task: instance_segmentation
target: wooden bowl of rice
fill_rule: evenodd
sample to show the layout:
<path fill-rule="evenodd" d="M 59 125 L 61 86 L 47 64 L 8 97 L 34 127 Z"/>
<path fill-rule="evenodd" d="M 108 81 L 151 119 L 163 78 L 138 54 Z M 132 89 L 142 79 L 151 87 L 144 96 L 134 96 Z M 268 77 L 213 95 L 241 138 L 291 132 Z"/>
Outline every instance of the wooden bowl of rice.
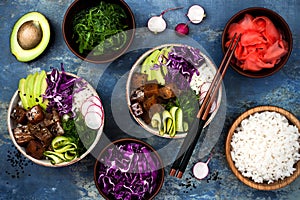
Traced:
<path fill-rule="evenodd" d="M 300 121 L 291 113 L 285 109 L 274 106 L 258 106 L 247 111 L 240 115 L 234 122 L 229 130 L 225 146 L 226 158 L 230 168 L 236 177 L 245 184 L 253 188 L 260 190 L 274 190 L 285 187 L 295 180 L 300 174 Z"/>

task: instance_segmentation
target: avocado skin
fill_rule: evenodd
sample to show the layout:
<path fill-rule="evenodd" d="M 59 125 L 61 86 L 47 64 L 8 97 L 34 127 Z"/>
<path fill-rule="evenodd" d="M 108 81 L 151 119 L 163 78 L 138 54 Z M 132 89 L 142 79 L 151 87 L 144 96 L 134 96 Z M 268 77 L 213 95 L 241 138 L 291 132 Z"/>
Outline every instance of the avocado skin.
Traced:
<path fill-rule="evenodd" d="M 11 53 L 15 56 L 18 61 L 23 62 L 27 62 L 31 61 L 35 59 L 41 54 L 42 54 L 48 45 L 50 40 L 50 32 L 51 34 L 50 27 L 48 21 L 44 15 L 38 12 L 29 12 L 22 16 L 15 24 L 12 31 L 10 38 L 10 45 Z M 34 48 L 27 50 L 24 49 L 19 45 L 17 37 L 17 33 L 22 24 L 28 21 L 38 21 L 40 26 L 42 30 L 42 34 L 43 36 L 41 42 Z"/>

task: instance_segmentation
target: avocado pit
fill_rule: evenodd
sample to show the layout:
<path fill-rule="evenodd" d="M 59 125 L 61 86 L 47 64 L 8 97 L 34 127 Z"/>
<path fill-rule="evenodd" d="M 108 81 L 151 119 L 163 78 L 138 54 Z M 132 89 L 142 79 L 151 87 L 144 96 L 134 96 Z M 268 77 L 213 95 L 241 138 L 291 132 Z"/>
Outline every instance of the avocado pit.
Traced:
<path fill-rule="evenodd" d="M 27 50 L 35 48 L 41 41 L 43 36 L 43 31 L 42 33 L 41 27 L 38 21 L 34 21 L 33 20 L 25 22 L 21 25 L 17 33 L 17 39 L 20 46 L 22 48 L 25 50 Z"/>

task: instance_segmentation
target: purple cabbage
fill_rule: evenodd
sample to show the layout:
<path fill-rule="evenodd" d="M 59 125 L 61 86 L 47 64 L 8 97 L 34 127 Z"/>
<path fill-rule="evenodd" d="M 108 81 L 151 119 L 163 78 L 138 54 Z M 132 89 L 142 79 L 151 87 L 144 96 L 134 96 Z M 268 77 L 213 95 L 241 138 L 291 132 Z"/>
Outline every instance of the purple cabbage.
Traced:
<path fill-rule="evenodd" d="M 168 60 L 166 64 L 168 68 L 168 72 L 165 78 L 166 82 L 169 83 L 180 83 L 178 86 L 179 89 L 184 90 L 188 89 L 190 87 L 190 83 L 194 74 L 199 75 L 201 75 L 200 74 L 197 68 L 198 68 L 202 65 L 205 60 L 201 54 L 200 50 L 195 48 L 184 45 L 185 46 L 174 46 L 168 55 Z"/>
<path fill-rule="evenodd" d="M 98 182 L 99 186 L 105 194 L 111 198 L 118 199 L 144 199 L 152 194 L 155 190 L 158 185 L 159 171 L 160 164 L 158 159 L 152 151 L 147 147 L 141 144 L 132 142 L 131 143 L 121 144 L 114 145 L 113 147 L 108 149 L 103 156 L 99 159 Z"/>
<path fill-rule="evenodd" d="M 43 97 L 49 101 L 47 107 L 47 111 L 50 112 L 53 108 L 57 110 L 58 111 L 60 116 L 71 113 L 72 111 L 72 107 L 73 93 L 79 91 L 73 91 L 73 90 L 75 83 L 80 81 L 82 79 L 78 78 L 72 77 L 66 74 L 64 70 L 63 64 L 61 64 L 61 74 L 58 69 L 54 68 L 53 68 L 51 73 L 49 76 L 48 75 L 46 80 L 48 85 L 44 95 Z"/>

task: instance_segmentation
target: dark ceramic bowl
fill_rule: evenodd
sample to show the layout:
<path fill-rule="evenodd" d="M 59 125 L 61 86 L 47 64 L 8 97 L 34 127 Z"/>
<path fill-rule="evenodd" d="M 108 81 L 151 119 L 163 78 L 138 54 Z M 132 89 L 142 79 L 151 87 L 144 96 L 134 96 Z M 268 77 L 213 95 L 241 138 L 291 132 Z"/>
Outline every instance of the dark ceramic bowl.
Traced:
<path fill-rule="evenodd" d="M 133 40 L 135 32 L 135 19 L 133 14 L 130 8 L 125 1 L 121 0 L 75 0 L 68 8 L 64 16 L 62 27 L 62 31 L 65 42 L 70 50 L 78 57 L 83 60 L 94 63 L 105 63 L 110 62 L 114 60 L 126 52 Z M 125 36 L 121 38 L 126 38 L 124 44 L 117 50 L 106 49 L 104 54 L 98 55 L 94 55 L 95 48 L 90 51 L 85 51 L 82 53 L 79 52 L 79 43 L 77 43 L 78 35 L 74 33 L 73 26 L 74 17 L 80 12 L 98 6 L 102 2 L 111 4 L 115 4 L 121 7 L 124 11 L 127 17 L 127 18 L 122 20 L 122 24 L 127 25 L 127 28 L 124 30 Z M 107 39 L 113 39 L 112 37 Z M 98 22 L 101 23 L 101 21 Z"/>
<path fill-rule="evenodd" d="M 283 39 L 287 42 L 287 52 L 274 67 L 270 68 L 265 68 L 259 71 L 254 71 L 244 70 L 236 64 L 236 58 L 232 59 L 231 67 L 236 71 L 242 75 L 253 78 L 260 78 L 269 76 L 280 70 L 287 62 L 292 51 L 293 44 L 293 40 L 291 31 L 286 21 L 277 13 L 269 9 L 260 7 L 251 7 L 240 11 L 232 16 L 227 23 L 223 31 L 222 38 L 222 49 L 225 54 L 227 49 L 224 44 L 228 41 L 228 31 L 231 24 L 238 22 L 244 18 L 245 14 L 249 14 L 255 17 L 264 16 L 269 18 L 282 35 Z"/>
<path fill-rule="evenodd" d="M 107 145 L 100 153 L 94 166 L 94 182 L 100 194 L 106 199 L 116 199 L 117 194 L 123 198 L 127 197 L 129 199 L 137 199 L 131 191 L 137 192 L 138 190 L 145 189 L 148 191 L 143 194 L 144 195 L 142 199 L 152 199 L 159 193 L 164 181 L 164 170 L 163 163 L 159 155 L 155 150 L 155 149 L 148 144 L 140 140 L 132 138 L 124 138 L 115 141 Z M 109 188 L 110 192 L 105 191 Z M 129 145 L 133 148 L 128 148 Z M 154 172 L 157 175 L 153 175 Z M 145 188 L 146 186 L 150 188 Z M 125 178 L 125 182 L 123 178 Z"/>
<path fill-rule="evenodd" d="M 39 160 L 26 153 L 26 148 L 18 144 L 13 132 L 13 129 L 19 125 L 11 118 L 11 114 L 15 106 L 20 104 L 19 90 L 17 90 L 12 97 L 8 108 L 7 115 L 7 121 L 8 131 L 11 139 L 16 148 L 27 158 L 36 164 L 47 167 L 63 167 L 71 165 L 81 160 L 87 156 L 95 147 L 99 141 L 101 137 L 103 131 L 104 125 L 104 111 L 102 103 L 100 104 L 102 118 L 101 119 L 101 125 L 96 134 L 91 144 L 88 144 L 84 139 L 86 138 L 80 137 L 80 138 L 83 143 L 87 149 L 86 151 L 76 158 L 70 161 L 63 162 L 56 164 L 52 164 L 49 159 L 43 159 Z M 89 97 L 93 96 L 100 99 L 95 89 L 88 83 L 82 78 L 83 83 L 87 83 L 83 90 L 77 93 L 73 98 L 74 102 L 80 102 L 73 105 L 74 110 L 80 110 L 83 104 Z M 75 127 L 81 130 L 86 127 L 81 124 L 76 122 Z M 71 73 L 65 72 L 68 76 L 78 78 L 80 78 L 76 75 Z M 50 73 L 48 71 L 48 76 Z"/>

